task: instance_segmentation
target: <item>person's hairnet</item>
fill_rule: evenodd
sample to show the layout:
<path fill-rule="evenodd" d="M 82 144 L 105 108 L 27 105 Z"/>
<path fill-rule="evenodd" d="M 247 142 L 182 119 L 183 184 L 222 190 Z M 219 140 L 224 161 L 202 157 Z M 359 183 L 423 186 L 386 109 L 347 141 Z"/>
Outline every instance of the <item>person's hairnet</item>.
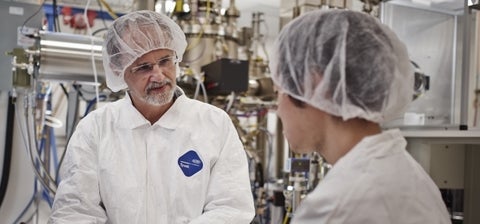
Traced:
<path fill-rule="evenodd" d="M 293 20 L 282 29 L 274 45 L 274 51 L 270 66 L 274 83 L 284 92 L 295 98 L 333 115 L 341 117 L 345 120 L 357 117 L 379 123 L 394 118 L 404 112 L 413 95 L 413 69 L 405 46 L 390 29 L 375 18 L 365 13 L 345 10 L 318 10 L 304 14 Z"/>
<path fill-rule="evenodd" d="M 187 44 L 185 34 L 177 24 L 167 16 L 153 11 L 144 10 L 129 13 L 115 20 L 107 32 L 103 47 L 103 61 L 107 85 L 114 92 L 127 88 L 124 78 L 125 69 L 131 65 L 136 59 L 149 52 L 160 49 L 169 49 L 174 51 L 181 62 Z"/>

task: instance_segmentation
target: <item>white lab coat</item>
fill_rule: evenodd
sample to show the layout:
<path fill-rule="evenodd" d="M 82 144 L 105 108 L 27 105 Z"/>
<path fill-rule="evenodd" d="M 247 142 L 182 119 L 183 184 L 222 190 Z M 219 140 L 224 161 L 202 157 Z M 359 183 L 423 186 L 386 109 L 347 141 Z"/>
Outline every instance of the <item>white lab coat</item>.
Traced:
<path fill-rule="evenodd" d="M 395 129 L 373 136 L 366 137 L 337 162 L 315 189 L 301 203 L 292 220 L 292 224 L 325 224 L 329 223 L 382 224 L 422 224 L 433 223 L 437 224 L 450 223 L 449 216 L 439 190 L 425 171 L 406 151 L 406 142 L 399 130 Z"/>
<path fill-rule="evenodd" d="M 254 215 L 253 199 L 250 187 L 246 155 L 237 133 L 229 117 L 222 109 L 180 95 L 172 106 L 153 126 L 133 107 L 129 97 L 108 104 L 94 111 L 80 121 L 70 141 L 62 170 L 62 181 L 58 189 L 49 223 L 172 224 L 188 223 L 193 224 L 235 223 L 242 224 L 250 223 Z M 106 210 L 100 206 L 102 202 Z"/>

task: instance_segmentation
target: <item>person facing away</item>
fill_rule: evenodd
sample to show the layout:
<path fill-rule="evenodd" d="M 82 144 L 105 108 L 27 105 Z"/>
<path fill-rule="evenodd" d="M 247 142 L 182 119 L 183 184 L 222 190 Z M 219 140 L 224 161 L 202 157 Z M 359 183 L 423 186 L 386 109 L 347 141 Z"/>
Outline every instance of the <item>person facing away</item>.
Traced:
<path fill-rule="evenodd" d="M 57 191 L 49 223 L 82 223 L 169 224 L 232 223 L 247 224 L 254 218 L 254 204 L 249 181 L 246 154 L 231 120 L 224 111 L 211 105 L 187 98 L 181 89 L 176 86 L 176 76 L 179 72 L 179 64 L 187 44 L 185 36 L 179 26 L 167 16 L 151 11 L 136 11 L 125 15 L 115 20 L 109 29 L 103 47 L 103 56 L 107 85 L 113 91 L 127 89 L 125 98 L 107 104 L 91 113 L 80 121 L 69 142 L 61 174 L 62 179 Z"/>
<path fill-rule="evenodd" d="M 283 28 L 274 44 L 274 56 L 270 63 L 272 78 L 278 91 L 278 105 L 277 114 L 281 120 L 284 128 L 284 134 L 292 150 L 298 153 L 318 152 L 333 167 L 317 186 L 300 204 L 291 222 L 295 224 L 356 223 L 380 224 L 393 223 L 403 224 L 416 223 L 450 223 L 449 216 L 439 190 L 425 171 L 406 151 L 406 141 L 398 129 L 382 131 L 380 124 L 402 114 L 413 97 L 413 73 L 406 48 L 390 29 L 368 14 L 345 10 L 317 10 L 303 15 L 293 20 Z"/>

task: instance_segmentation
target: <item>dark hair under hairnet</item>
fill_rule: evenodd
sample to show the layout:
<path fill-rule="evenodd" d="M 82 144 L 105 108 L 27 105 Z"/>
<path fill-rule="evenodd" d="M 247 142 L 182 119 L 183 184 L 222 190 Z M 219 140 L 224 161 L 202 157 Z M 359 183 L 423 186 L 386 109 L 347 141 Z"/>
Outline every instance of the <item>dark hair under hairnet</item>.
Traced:
<path fill-rule="evenodd" d="M 274 56 L 270 64 L 273 79 L 276 85 L 289 95 L 333 115 L 341 117 L 345 120 L 356 117 L 362 118 L 376 122 L 381 122 L 394 117 L 405 110 L 412 98 L 413 88 L 413 74 L 406 48 L 389 28 L 379 22 L 376 18 L 364 13 L 346 10 L 317 10 L 303 15 L 293 20 L 283 28 L 274 46 Z"/>

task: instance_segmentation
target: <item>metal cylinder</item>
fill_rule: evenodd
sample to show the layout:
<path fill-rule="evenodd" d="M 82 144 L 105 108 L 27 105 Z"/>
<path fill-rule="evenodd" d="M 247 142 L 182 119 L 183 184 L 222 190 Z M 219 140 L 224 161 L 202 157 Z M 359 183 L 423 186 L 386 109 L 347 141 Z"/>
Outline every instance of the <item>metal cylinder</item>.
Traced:
<path fill-rule="evenodd" d="M 258 51 L 260 47 L 263 42 L 262 37 L 263 39 L 263 36 L 260 31 L 260 24 L 264 21 L 263 19 L 263 15 L 265 15 L 261 12 L 253 12 L 252 15 L 252 27 L 253 31 L 252 44 L 252 52 L 253 50 L 252 58 L 256 58 L 259 57 L 259 53 Z"/>
<path fill-rule="evenodd" d="M 184 66 L 190 67 L 196 73 L 201 73 L 201 66 L 208 64 L 215 60 L 215 56 L 216 42 L 219 31 L 222 27 L 215 25 L 202 25 L 198 23 L 194 22 L 187 22 L 180 25 L 185 33 L 187 38 L 188 45 L 185 52 L 183 56 L 183 62 Z"/>
<path fill-rule="evenodd" d="M 104 72 L 102 60 L 102 47 L 103 39 L 96 37 L 92 37 L 81 35 L 46 32 L 40 32 L 40 64 L 39 77 L 40 79 L 82 82 L 94 84 L 95 80 L 94 73 L 94 68 L 97 75 L 97 81 L 100 83 L 104 81 Z M 95 63 L 91 63 L 93 59 Z"/>

